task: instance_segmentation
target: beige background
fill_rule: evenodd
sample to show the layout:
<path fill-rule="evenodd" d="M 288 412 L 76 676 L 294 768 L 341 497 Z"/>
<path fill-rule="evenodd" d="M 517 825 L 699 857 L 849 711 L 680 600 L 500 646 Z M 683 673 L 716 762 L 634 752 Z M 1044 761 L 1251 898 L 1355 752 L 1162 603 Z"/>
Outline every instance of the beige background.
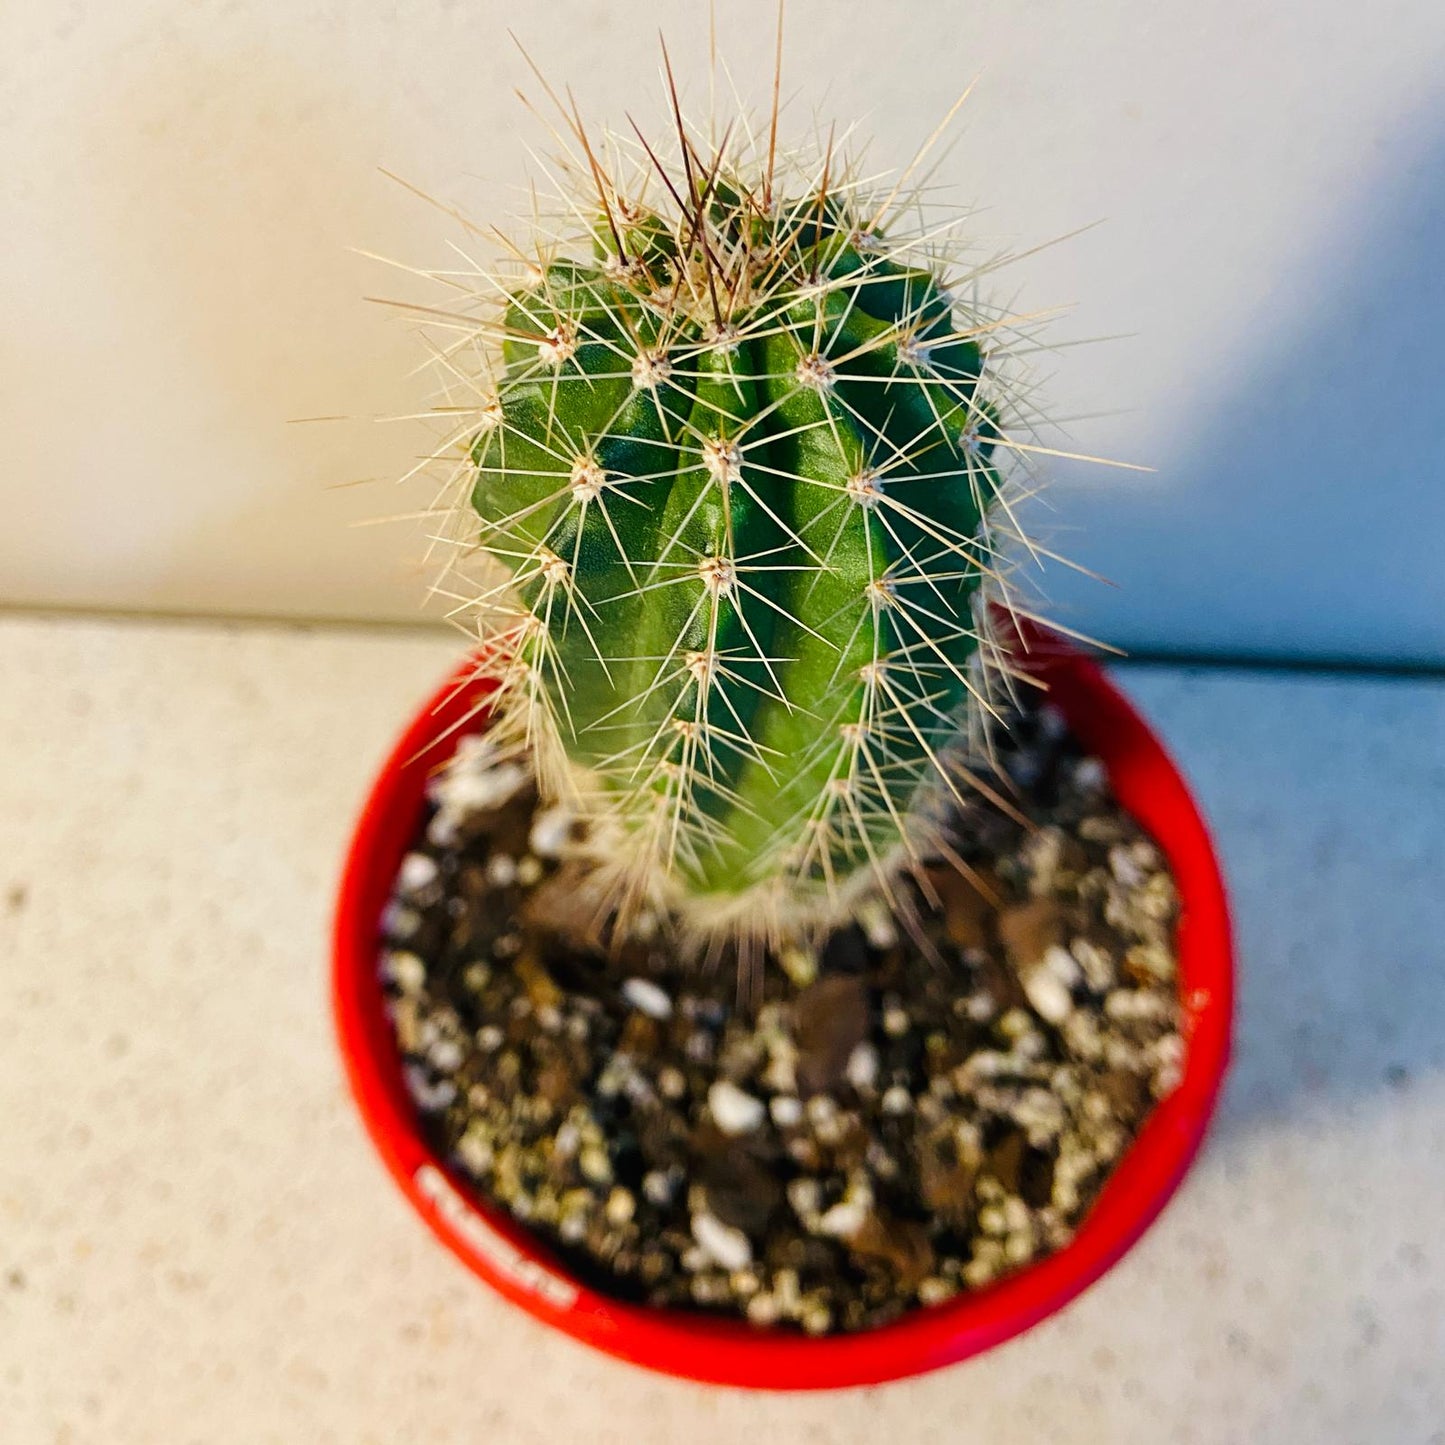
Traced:
<path fill-rule="evenodd" d="M 904 161 L 969 78 L 980 78 L 945 178 L 986 210 L 985 240 L 1032 245 L 1101 218 L 1108 223 L 1020 268 L 1020 305 L 1076 302 L 1057 339 L 1127 332 L 1127 340 L 1059 352 L 1048 391 L 1057 415 L 1112 413 L 1071 427 L 1078 446 L 1158 466 L 1151 478 L 1060 468 L 1056 520 L 1072 552 L 1122 583 L 1120 592 L 1057 581 L 1068 618 L 1130 645 L 1445 659 L 1445 596 L 1436 559 L 1445 531 L 1438 425 L 1445 290 L 1439 282 L 1445 9 L 1436 0 L 1162 5 L 1135 0 L 869 4 L 795 0 L 788 6 L 788 87 L 799 126 L 818 108 L 869 123 L 880 159 Z M 432 264 L 444 259 L 445 221 L 378 175 L 381 163 L 490 220 L 509 207 L 527 143 L 545 139 L 511 93 L 531 80 L 504 33 L 511 24 L 596 119 L 659 115 L 655 26 L 665 20 L 679 70 L 705 104 L 706 7 L 699 3 L 351 3 L 6 0 L 0 27 L 0 602 L 391 619 L 416 618 L 423 584 L 414 529 L 347 525 L 421 504 L 419 490 L 331 484 L 402 473 L 427 436 L 414 424 L 287 424 L 300 415 L 411 412 L 425 397 L 409 326 L 358 298 L 410 289 L 349 245 Z M 722 42 L 749 94 L 765 95 L 773 5 L 743 0 L 723 6 Z"/>

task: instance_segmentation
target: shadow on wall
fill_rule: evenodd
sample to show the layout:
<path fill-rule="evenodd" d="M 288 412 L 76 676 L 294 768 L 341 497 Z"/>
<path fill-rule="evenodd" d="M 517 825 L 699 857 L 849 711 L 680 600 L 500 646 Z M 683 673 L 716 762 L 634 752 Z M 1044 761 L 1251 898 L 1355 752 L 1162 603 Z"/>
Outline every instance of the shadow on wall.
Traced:
<path fill-rule="evenodd" d="M 1439 271 L 1445 247 L 1445 137 L 1403 156 L 1381 155 L 1380 171 L 1391 178 L 1357 199 L 1345 214 L 1353 239 L 1336 248 L 1336 260 L 1319 265 L 1315 307 L 1301 319 L 1289 304 L 1255 316 L 1239 349 L 1202 373 L 1220 377 L 1219 398 L 1201 405 L 1198 425 L 1149 486 L 1110 484 L 1105 476 L 1068 471 L 1052 497 L 1067 552 L 1120 585 L 1117 591 L 1053 568 L 1044 582 L 1057 615 L 1131 651 L 1278 658 L 1316 657 L 1445 665 L 1445 453 L 1440 416 L 1445 390 L 1445 290 Z"/>
<path fill-rule="evenodd" d="M 1235 1057 L 1220 1125 L 1225 1135 L 1269 1129 L 1285 1117 L 1327 1128 L 1350 1110 L 1439 1085 L 1445 1076 L 1445 936 L 1440 927 L 1440 891 L 1445 868 L 1445 681 L 1263 675 L 1216 669 L 1179 671 L 1137 666 L 1123 669 L 1122 683 L 1155 719 L 1193 778 L 1223 849 L 1237 936 L 1239 979 Z"/>

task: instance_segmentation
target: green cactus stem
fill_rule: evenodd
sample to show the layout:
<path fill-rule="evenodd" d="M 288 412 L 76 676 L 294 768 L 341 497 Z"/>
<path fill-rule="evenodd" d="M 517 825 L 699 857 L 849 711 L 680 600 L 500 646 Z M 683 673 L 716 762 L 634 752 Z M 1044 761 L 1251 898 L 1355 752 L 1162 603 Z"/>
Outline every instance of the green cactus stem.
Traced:
<path fill-rule="evenodd" d="M 1005 438 L 988 348 L 999 319 L 957 304 L 927 246 L 824 157 L 813 175 L 796 165 L 788 195 L 774 194 L 774 167 L 731 155 L 726 137 L 705 166 L 685 132 L 679 166 L 666 169 L 649 147 L 636 186 L 615 185 L 587 149 L 590 192 L 580 246 L 551 248 L 501 289 L 500 313 L 477 329 L 491 351 L 492 388 L 466 438 L 477 543 L 508 570 L 508 581 L 491 593 L 501 719 L 537 753 L 545 792 L 569 793 L 609 819 L 633 888 L 668 890 L 682 908 L 722 928 L 754 927 L 757 910 L 810 909 L 914 855 L 930 797 L 955 786 L 948 762 L 979 685 L 980 597 L 998 576 L 992 522 L 1002 483 L 993 458 Z"/>

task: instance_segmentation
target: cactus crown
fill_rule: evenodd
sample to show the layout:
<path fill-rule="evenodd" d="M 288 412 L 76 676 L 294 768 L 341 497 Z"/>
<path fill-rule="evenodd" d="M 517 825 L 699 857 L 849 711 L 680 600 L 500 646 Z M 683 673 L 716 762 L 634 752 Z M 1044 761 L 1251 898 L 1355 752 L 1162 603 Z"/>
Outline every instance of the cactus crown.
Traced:
<path fill-rule="evenodd" d="M 513 269 L 466 288 L 474 304 L 450 312 L 461 336 L 444 350 L 470 548 L 501 566 L 485 585 L 453 589 L 461 610 L 482 615 L 483 667 L 497 678 L 495 735 L 533 754 L 544 796 L 568 798 L 596 823 L 613 908 L 662 897 L 702 936 L 784 934 L 832 916 L 864 883 L 888 880 L 936 847 L 938 806 L 967 779 L 958 738 L 969 714 L 986 705 L 981 664 L 993 653 L 983 599 L 1002 595 L 1001 547 L 1018 538 L 995 458 L 1031 449 L 1005 431 L 1002 344 L 1013 318 L 960 296 L 940 235 L 905 223 L 916 205 L 907 173 L 891 189 L 867 182 L 830 141 L 807 155 L 776 150 L 776 109 L 764 137 L 738 122 L 712 143 L 681 120 L 666 155 L 638 134 L 593 144 L 572 111 L 563 140 L 563 233 L 512 247 Z"/>

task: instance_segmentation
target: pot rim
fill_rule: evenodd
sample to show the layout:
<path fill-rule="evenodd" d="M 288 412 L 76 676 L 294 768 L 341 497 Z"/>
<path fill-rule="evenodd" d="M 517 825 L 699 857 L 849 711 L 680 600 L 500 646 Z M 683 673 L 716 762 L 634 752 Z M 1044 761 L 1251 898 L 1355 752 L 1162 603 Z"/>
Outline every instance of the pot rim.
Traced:
<path fill-rule="evenodd" d="M 407 1089 L 378 978 L 379 925 L 401 858 L 412 842 L 427 776 L 449 756 L 458 737 L 484 728 L 486 687 L 465 662 L 417 714 L 382 766 L 355 827 L 343 870 L 333 933 L 332 1002 L 338 1039 L 353 1097 L 375 1146 L 396 1183 L 439 1238 L 479 1277 L 536 1318 L 608 1354 L 667 1374 L 708 1383 L 790 1390 L 861 1386 L 909 1376 L 969 1358 L 1012 1338 L 1068 1304 L 1130 1249 L 1174 1195 L 1201 1146 L 1228 1066 L 1233 1009 L 1233 949 L 1224 883 L 1207 828 L 1180 772 L 1143 719 L 1091 659 L 1047 628 L 1020 621 L 1015 658 L 1042 682 L 1084 746 L 1104 763 L 1115 796 L 1159 845 L 1171 865 L 1182 904 L 1176 935 L 1185 1055 L 1180 1083 L 1151 1113 L 1066 1247 L 996 1282 L 866 1331 L 817 1338 L 612 1299 L 575 1280 L 541 1241 L 473 1194 L 470 1185 L 426 1144 Z"/>

